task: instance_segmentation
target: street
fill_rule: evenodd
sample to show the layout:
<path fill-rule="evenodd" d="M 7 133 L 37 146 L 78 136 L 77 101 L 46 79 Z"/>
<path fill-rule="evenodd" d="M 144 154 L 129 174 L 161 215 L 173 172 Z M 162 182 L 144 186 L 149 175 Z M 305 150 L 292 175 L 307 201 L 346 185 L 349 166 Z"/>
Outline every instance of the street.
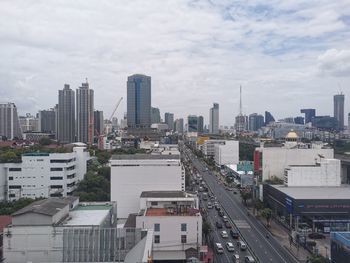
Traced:
<path fill-rule="evenodd" d="M 203 161 L 198 160 L 190 150 L 185 150 L 193 165 L 198 171 L 206 183 L 210 190 L 216 197 L 226 214 L 232 221 L 239 231 L 243 240 L 245 240 L 252 253 L 258 262 L 289 263 L 299 262 L 294 257 L 271 236 L 266 237 L 267 231 L 263 225 L 253 216 L 249 216 L 246 209 L 242 203 L 240 197 L 227 190 L 224 187 L 211 172 Z M 228 261 L 222 257 L 227 257 L 227 253 L 224 255 L 217 256 L 217 262 L 228 262 L 232 261 L 232 254 L 229 261 Z M 208 213 L 215 230 L 215 211 Z M 222 239 L 216 231 L 214 231 L 215 238 Z M 244 259 L 241 256 L 242 263 Z M 225 242 L 221 241 L 224 246 Z"/>

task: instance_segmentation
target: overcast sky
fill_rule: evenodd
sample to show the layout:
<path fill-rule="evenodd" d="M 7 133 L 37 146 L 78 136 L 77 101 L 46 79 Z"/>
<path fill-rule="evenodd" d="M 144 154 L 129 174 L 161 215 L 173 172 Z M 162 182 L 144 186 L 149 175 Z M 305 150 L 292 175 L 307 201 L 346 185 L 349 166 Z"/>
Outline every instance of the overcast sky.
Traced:
<path fill-rule="evenodd" d="M 333 115 L 333 95 L 341 91 L 345 94 L 346 114 L 350 111 L 350 0 L 296 0 L 248 1 L 144 0 L 75 1 L 67 0 L 46 1 L 32 0 L 0 0 L 0 100 L 15 102 L 21 114 L 28 112 L 35 114 L 39 109 L 49 108 L 56 104 L 58 91 L 67 82 L 74 90 L 87 78 L 95 93 L 95 108 L 104 111 L 106 119 L 110 115 L 117 101 L 121 96 L 125 98 L 117 112 L 119 118 L 126 109 L 126 80 L 128 75 L 140 73 L 152 76 L 152 106 L 159 107 L 163 116 L 164 112 L 174 112 L 176 118 L 194 114 L 203 115 L 207 124 L 209 109 L 214 101 L 220 103 L 220 124 L 233 125 L 233 120 L 239 109 L 239 85 L 243 86 L 243 113 L 248 114 L 268 110 L 277 118 L 300 115 L 300 108 L 316 108 L 319 115 Z"/>

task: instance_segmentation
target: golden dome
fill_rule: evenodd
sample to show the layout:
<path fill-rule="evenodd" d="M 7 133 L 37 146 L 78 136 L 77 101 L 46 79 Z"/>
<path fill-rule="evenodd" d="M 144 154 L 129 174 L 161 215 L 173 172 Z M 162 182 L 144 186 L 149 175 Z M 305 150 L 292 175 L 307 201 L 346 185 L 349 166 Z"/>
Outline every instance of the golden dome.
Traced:
<path fill-rule="evenodd" d="M 297 133 L 292 130 L 286 135 L 286 139 L 298 139 L 298 137 Z"/>

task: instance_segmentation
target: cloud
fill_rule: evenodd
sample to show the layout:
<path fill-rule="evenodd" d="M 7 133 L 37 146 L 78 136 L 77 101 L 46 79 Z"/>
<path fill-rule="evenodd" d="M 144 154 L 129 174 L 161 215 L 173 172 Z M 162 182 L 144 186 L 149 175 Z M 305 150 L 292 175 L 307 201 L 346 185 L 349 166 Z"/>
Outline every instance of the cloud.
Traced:
<path fill-rule="evenodd" d="M 350 75 L 350 49 L 346 50 L 329 49 L 318 57 L 320 71 L 324 74 L 339 77 L 349 77 Z"/>

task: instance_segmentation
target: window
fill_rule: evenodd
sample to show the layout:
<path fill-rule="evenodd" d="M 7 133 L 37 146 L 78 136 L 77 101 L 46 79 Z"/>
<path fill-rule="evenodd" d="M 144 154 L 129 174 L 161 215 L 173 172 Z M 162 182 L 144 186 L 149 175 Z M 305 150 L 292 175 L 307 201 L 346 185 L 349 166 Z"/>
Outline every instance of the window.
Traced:
<path fill-rule="evenodd" d="M 158 204 L 158 202 L 154 201 L 152 201 L 151 204 L 151 206 L 157 206 Z"/>
<path fill-rule="evenodd" d="M 13 180 L 13 179 L 12 175 L 10 178 L 9 176 L 9 180 Z"/>
<path fill-rule="evenodd" d="M 69 175 L 67 175 L 67 179 L 71 179 L 75 177 L 75 173 Z"/>
<path fill-rule="evenodd" d="M 50 188 L 53 189 L 61 189 L 64 187 L 61 185 L 51 185 Z"/>
<path fill-rule="evenodd" d="M 154 231 L 155 231 L 159 232 L 160 230 L 160 224 L 159 223 L 155 223 L 154 226 Z"/>
<path fill-rule="evenodd" d="M 9 168 L 9 171 L 21 171 L 21 168 Z"/>
<path fill-rule="evenodd" d="M 155 235 L 154 238 L 154 243 L 159 244 L 160 242 L 160 235 Z"/>
<path fill-rule="evenodd" d="M 50 180 L 63 180 L 63 177 L 55 176 L 51 177 L 50 176 Z"/>
<path fill-rule="evenodd" d="M 64 160 L 60 159 L 56 160 L 57 159 L 54 159 L 50 160 L 50 163 L 68 163 L 73 161 L 73 159 Z"/>
<path fill-rule="evenodd" d="M 187 243 L 187 236 L 185 235 L 181 235 L 181 242 L 182 244 Z"/>
<path fill-rule="evenodd" d="M 15 194 L 9 194 L 10 199 L 11 198 L 14 198 L 15 196 Z"/>
<path fill-rule="evenodd" d="M 65 169 L 69 171 L 70 170 L 74 170 L 75 169 L 75 165 L 68 167 Z"/>
<path fill-rule="evenodd" d="M 187 231 L 187 224 L 186 223 L 182 223 L 181 226 L 181 231 Z"/>
<path fill-rule="evenodd" d="M 9 189 L 21 189 L 21 185 L 11 185 L 10 184 Z"/>
<path fill-rule="evenodd" d="M 63 168 L 59 168 L 55 167 L 56 168 L 50 168 L 50 171 L 63 171 Z"/>
<path fill-rule="evenodd" d="M 75 186 L 75 182 L 71 182 L 73 183 L 67 184 L 67 187 L 71 187 Z"/>

